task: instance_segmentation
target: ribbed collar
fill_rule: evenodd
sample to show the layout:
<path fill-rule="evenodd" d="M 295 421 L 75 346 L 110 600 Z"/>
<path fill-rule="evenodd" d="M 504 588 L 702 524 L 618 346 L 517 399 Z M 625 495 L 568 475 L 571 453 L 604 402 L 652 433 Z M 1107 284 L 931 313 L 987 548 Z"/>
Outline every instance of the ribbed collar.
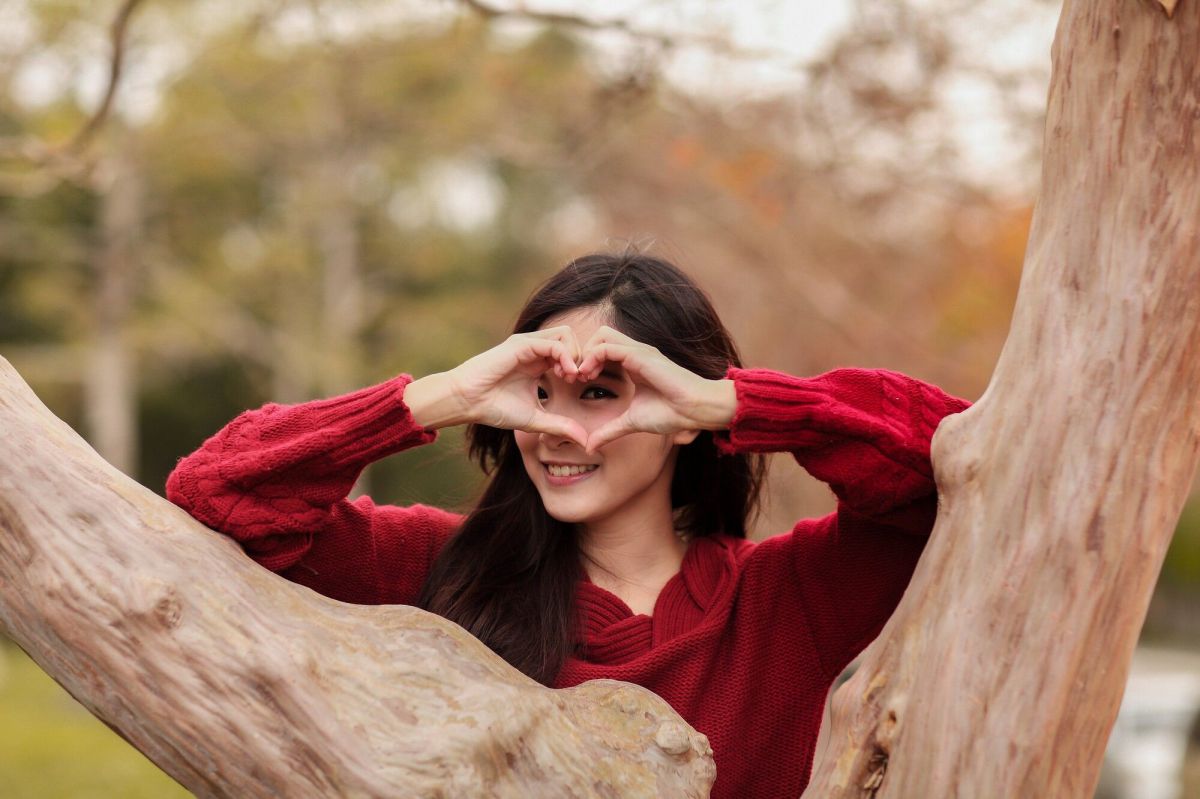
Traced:
<path fill-rule="evenodd" d="M 665 584 L 656 601 L 653 616 L 635 615 L 627 604 L 613 593 L 591 582 L 586 576 L 578 583 L 577 604 L 581 614 L 584 657 L 589 662 L 613 664 L 626 662 L 661 644 L 695 628 L 712 612 L 728 601 L 735 582 L 735 553 L 749 542 L 722 535 L 715 535 L 692 539 L 685 554 L 679 572 Z"/>

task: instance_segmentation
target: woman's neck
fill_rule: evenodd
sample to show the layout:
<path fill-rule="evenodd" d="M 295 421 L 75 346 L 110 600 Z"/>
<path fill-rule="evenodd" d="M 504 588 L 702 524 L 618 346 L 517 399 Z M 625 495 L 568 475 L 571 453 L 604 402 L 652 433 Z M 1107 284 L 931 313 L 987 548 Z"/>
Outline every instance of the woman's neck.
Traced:
<path fill-rule="evenodd" d="M 580 541 L 589 578 L 595 583 L 611 590 L 615 588 L 657 592 L 680 568 L 688 545 L 676 534 L 673 517 L 668 504 L 660 513 L 640 515 L 634 518 L 616 518 L 586 526 L 581 532 Z"/>

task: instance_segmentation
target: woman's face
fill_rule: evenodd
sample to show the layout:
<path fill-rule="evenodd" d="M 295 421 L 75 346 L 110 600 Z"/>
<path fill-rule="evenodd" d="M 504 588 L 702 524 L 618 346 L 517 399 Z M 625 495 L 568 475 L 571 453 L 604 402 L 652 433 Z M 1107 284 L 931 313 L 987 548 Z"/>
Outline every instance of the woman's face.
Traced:
<path fill-rule="evenodd" d="M 538 490 L 548 514 L 563 522 L 593 525 L 619 516 L 637 520 L 642 513 L 670 511 L 670 481 L 673 475 L 676 446 L 670 435 L 638 432 L 613 440 L 590 455 L 576 442 L 557 435 L 513 431 L 527 472 Z M 575 419 L 588 433 L 622 413 L 631 401 L 636 387 L 617 363 L 604 364 L 601 375 L 589 383 L 567 383 L 550 370 L 539 381 L 538 396 L 545 411 Z M 612 323 L 592 308 L 573 310 L 548 319 L 541 327 L 569 325 L 581 349 L 599 327 Z M 595 467 L 581 474 L 567 466 Z"/>

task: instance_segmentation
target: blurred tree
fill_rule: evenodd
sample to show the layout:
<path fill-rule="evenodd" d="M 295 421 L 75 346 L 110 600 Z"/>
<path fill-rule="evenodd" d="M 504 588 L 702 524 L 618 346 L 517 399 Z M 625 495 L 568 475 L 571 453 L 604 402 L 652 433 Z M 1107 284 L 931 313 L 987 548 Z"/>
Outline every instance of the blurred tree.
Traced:
<path fill-rule="evenodd" d="M 136 367 L 128 340 L 128 330 L 136 295 L 140 257 L 137 244 L 142 240 L 143 197 L 140 163 L 125 149 L 106 157 L 100 170 L 99 215 L 92 264 L 95 274 L 92 349 L 84 379 L 87 426 L 98 452 L 116 467 L 127 473 L 137 474 L 136 401 Z"/>
<path fill-rule="evenodd" d="M 468 3 L 488 19 L 515 17 L 556 23 L 542 32 L 509 40 L 469 16 L 433 18 L 407 30 L 356 24 L 387 4 L 330 2 L 304 4 L 256 3 L 218 14 L 200 4 L 144 6 L 126 49 L 136 57 L 173 63 L 154 114 L 136 126 L 149 210 L 139 240 L 143 254 L 132 345 L 143 390 L 195 362 L 235 357 L 245 362 L 254 392 L 224 406 L 228 413 L 263 400 L 296 401 L 384 377 L 392 368 L 420 372 L 448 366 L 494 340 L 543 265 L 596 245 L 598 230 L 645 242 L 647 233 L 677 251 L 720 299 L 751 360 L 805 372 L 867 358 L 922 372 L 964 394 L 980 387 L 987 371 L 952 359 L 934 365 L 922 314 L 900 312 L 925 299 L 943 271 L 929 268 L 928 248 L 874 234 L 883 205 L 913 205 L 911 197 L 880 204 L 877 193 L 851 191 L 854 163 L 819 141 L 835 114 L 857 115 L 859 130 L 896 129 L 934 102 L 916 91 L 866 89 L 862 83 L 894 80 L 897 69 L 870 79 L 866 63 L 905 60 L 891 50 L 913 49 L 929 85 L 955 54 L 929 14 L 860 10 L 858 23 L 805 71 L 813 90 L 724 107 L 664 88 L 656 72 L 672 52 L 702 45 L 736 58 L 753 58 L 715 36 L 655 31 L 646 25 Z M 97 18 L 81 5 L 34 4 L 47 52 L 72 56 L 79 47 L 78 18 Z M 598 78 L 588 50 L 565 32 L 631 31 L 637 55 Z M 778 483 L 782 501 L 764 527 L 780 529 L 799 513 L 820 511 L 830 502 L 824 490 L 792 473 Z M 398 499 L 393 476 L 379 482 L 380 499 Z M 116 147 L 127 131 L 96 141 L 95 152 Z M 165 453 L 145 451 L 140 458 L 151 465 L 171 462 Z M 34 137 L 55 138 L 44 124 L 29 127 Z M 161 436 L 146 434 L 143 449 L 155 450 Z M 688 197 L 688 202 L 663 204 L 663 196 Z M 797 341 L 822 341 L 820 347 L 795 347 Z M 165 474 L 141 474 L 153 486 Z M 403 297 L 403 313 L 386 300 Z M 781 281 L 791 300 L 779 302 Z"/>

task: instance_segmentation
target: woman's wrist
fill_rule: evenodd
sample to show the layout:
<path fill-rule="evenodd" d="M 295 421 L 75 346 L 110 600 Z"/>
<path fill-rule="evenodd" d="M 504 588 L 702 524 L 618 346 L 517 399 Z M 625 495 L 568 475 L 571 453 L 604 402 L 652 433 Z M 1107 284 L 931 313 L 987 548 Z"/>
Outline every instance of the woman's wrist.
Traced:
<path fill-rule="evenodd" d="M 694 420 L 700 429 L 709 430 L 723 430 L 730 426 L 737 407 L 736 387 L 734 381 L 729 379 L 705 380 L 704 389 L 700 393 L 695 410 Z"/>
<path fill-rule="evenodd" d="M 405 387 L 403 398 L 415 423 L 430 429 L 438 429 L 462 424 L 472 421 L 453 385 L 453 379 L 449 372 L 441 372 L 428 375 L 413 381 Z"/>

